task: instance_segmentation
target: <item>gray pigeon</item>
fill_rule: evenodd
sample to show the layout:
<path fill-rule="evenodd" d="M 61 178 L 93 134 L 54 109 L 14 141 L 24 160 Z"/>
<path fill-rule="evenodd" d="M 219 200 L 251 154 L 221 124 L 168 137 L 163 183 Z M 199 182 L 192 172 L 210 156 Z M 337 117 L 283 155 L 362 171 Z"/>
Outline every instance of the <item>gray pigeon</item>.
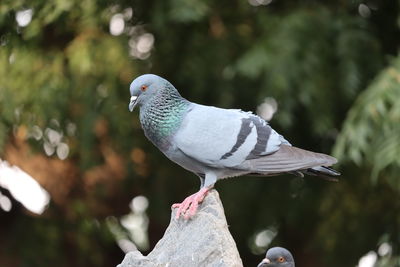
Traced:
<path fill-rule="evenodd" d="M 177 219 L 182 214 L 187 219 L 194 215 L 199 205 L 207 193 L 219 179 L 244 175 L 254 175 L 271 176 L 286 173 L 290 173 L 300 176 L 307 174 L 326 177 L 333 177 L 340 174 L 327 166 L 337 163 L 337 159 L 327 155 L 308 151 L 294 147 L 271 127 L 266 121 L 250 112 L 245 112 L 238 109 L 225 109 L 193 103 L 183 98 L 172 84 L 159 76 L 151 74 L 146 74 L 136 78 L 130 85 L 130 97 L 129 110 L 132 111 L 137 104 L 140 108 L 140 121 L 146 137 L 155 145 L 171 160 L 200 177 L 201 187 L 198 192 L 186 198 L 182 203 L 174 204 L 172 208 L 178 208 Z"/>
<path fill-rule="evenodd" d="M 273 247 L 268 250 L 266 254 L 266 257 L 259 263 L 257 267 L 295 267 L 295 263 L 292 255 L 287 249 L 280 247 Z"/>

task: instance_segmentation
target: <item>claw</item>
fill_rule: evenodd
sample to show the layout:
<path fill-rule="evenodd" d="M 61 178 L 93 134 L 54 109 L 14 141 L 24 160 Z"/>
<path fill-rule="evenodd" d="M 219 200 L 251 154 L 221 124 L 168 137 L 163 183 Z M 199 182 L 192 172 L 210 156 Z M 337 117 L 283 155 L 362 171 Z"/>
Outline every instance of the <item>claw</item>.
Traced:
<path fill-rule="evenodd" d="M 199 204 L 203 201 L 210 188 L 206 187 L 204 187 L 196 193 L 189 196 L 181 203 L 176 203 L 172 205 L 172 208 L 178 208 L 176 215 L 176 219 L 178 219 L 182 215 L 186 220 L 192 217 L 196 214 Z"/>

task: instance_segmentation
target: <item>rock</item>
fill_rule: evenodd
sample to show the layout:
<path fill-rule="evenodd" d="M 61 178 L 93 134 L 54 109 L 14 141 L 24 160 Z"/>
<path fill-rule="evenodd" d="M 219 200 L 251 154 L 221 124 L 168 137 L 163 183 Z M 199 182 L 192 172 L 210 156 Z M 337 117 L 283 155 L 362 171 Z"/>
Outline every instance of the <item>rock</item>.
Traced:
<path fill-rule="evenodd" d="M 217 190 L 212 190 L 208 194 L 200 206 L 197 214 L 191 220 L 175 219 L 175 214 L 176 210 L 172 210 L 170 223 L 163 237 L 148 255 L 144 256 L 138 251 L 129 252 L 125 257 L 123 261 L 118 267 L 176 267 L 189 266 L 193 267 L 200 266 L 230 267 L 243 266 L 242 262 L 235 243 L 228 229 L 223 207 L 218 194 Z"/>

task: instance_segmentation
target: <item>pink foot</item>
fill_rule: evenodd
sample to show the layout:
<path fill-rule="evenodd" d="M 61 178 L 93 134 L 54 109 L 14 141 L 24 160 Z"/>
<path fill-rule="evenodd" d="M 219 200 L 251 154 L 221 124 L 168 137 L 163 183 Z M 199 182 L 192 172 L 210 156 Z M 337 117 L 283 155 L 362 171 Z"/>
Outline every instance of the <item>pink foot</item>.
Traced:
<path fill-rule="evenodd" d="M 199 205 L 204 199 L 210 188 L 206 187 L 205 187 L 201 189 L 196 193 L 189 196 L 181 203 L 176 203 L 172 205 L 172 208 L 178 208 L 176 215 L 176 219 L 179 219 L 180 215 L 183 214 L 185 219 L 189 219 L 190 217 L 194 216 L 197 210 Z"/>

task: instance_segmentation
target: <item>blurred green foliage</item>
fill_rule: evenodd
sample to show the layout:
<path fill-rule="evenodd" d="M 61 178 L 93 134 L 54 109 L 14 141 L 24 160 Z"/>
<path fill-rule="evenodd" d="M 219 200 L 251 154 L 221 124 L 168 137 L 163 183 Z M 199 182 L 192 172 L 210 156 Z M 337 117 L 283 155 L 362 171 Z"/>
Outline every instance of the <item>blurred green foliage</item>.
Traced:
<path fill-rule="evenodd" d="M 15 201 L 11 213 L 0 211 L 0 266 L 110 266 L 122 261 L 123 255 L 107 225 L 108 216 L 119 217 L 129 212 L 128 204 L 135 195 L 145 195 L 149 200 L 149 234 L 151 246 L 160 239 L 169 221 L 170 206 L 198 188 L 197 178 L 169 161 L 144 138 L 136 113 L 128 113 L 129 81 L 143 73 L 156 73 L 170 80 L 186 98 L 198 103 L 254 111 L 266 96 L 275 98 L 280 108 L 270 124 L 296 146 L 327 153 L 333 152 L 339 159 L 342 178 L 338 184 L 307 177 L 303 179 L 282 176 L 274 178 L 237 178 L 217 184 L 230 226 L 245 266 L 257 266 L 266 247 L 256 247 L 255 238 L 260 231 L 272 228 L 277 234 L 270 245 L 285 246 L 293 252 L 298 266 L 355 266 L 361 256 L 385 243 L 391 245 L 391 252 L 380 257 L 378 266 L 399 266 L 400 242 L 400 125 L 400 65 L 397 50 L 400 42 L 398 1 L 238 1 L 153 0 L 149 1 L 116 0 L 112 2 L 96 0 L 46 1 L 5 0 L 0 3 L 0 157 L 18 165 L 39 180 L 52 196 L 53 202 L 42 216 L 31 216 Z M 45 148 L 54 145 L 46 133 L 47 128 L 56 131 L 69 148 L 68 159 L 62 160 Z M 18 24 L 18 13 L 24 10 L 32 10 L 32 19 L 25 27 Z M 123 31 L 109 34 L 112 20 L 118 22 Z M 48 175 L 38 172 L 38 166 L 48 170 Z"/>
<path fill-rule="evenodd" d="M 387 68 L 383 70 L 362 94 L 358 98 L 353 107 L 350 111 L 339 139 L 337 140 L 335 153 L 339 158 L 351 160 L 358 165 L 372 166 L 372 176 L 374 183 L 378 179 L 378 175 L 381 171 L 385 170 L 388 174 L 389 181 L 395 190 L 400 191 L 399 169 L 400 165 L 400 127 L 400 58 L 396 58 Z"/>

